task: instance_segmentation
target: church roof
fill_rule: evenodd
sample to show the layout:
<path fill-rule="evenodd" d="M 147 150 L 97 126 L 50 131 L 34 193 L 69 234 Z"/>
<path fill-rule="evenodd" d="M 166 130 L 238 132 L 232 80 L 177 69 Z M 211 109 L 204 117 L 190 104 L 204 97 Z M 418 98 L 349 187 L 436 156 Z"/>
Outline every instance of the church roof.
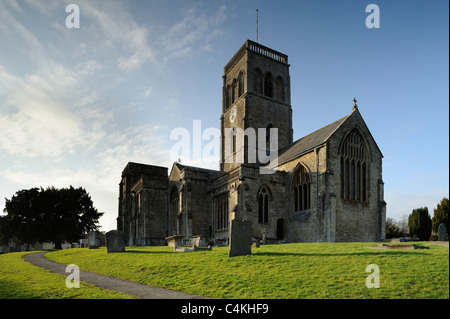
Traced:
<path fill-rule="evenodd" d="M 122 177 L 125 175 L 130 173 L 135 174 L 160 175 L 164 175 L 167 176 L 167 168 L 165 167 L 158 166 L 139 163 L 133 162 L 128 162 L 126 166 L 123 170 L 122 173 Z"/>
<path fill-rule="evenodd" d="M 224 173 L 217 170 L 209 169 L 198 167 L 190 166 L 182 164 L 178 162 L 174 162 L 174 164 L 173 165 L 177 167 L 180 171 L 184 169 L 185 170 L 194 172 L 198 173 L 202 173 L 211 175 L 215 176 L 219 175 L 224 174 Z"/>
<path fill-rule="evenodd" d="M 304 154 L 311 152 L 315 148 L 320 145 L 324 144 L 329 138 L 337 129 L 350 115 L 344 117 L 304 137 L 296 141 L 284 148 L 279 151 L 278 161 L 278 165 L 283 164 L 295 159 Z"/>

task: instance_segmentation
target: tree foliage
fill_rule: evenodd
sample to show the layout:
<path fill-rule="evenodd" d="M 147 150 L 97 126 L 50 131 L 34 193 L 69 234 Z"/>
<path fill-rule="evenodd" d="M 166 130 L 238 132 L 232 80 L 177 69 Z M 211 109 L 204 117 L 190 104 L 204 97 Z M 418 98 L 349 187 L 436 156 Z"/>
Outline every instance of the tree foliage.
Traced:
<path fill-rule="evenodd" d="M 5 244 L 11 241 L 15 241 L 16 243 L 33 245 L 37 242 L 53 242 L 56 249 L 61 249 L 62 241 L 73 242 L 83 238 L 88 231 L 98 229 L 97 225 L 99 218 L 104 214 L 98 212 L 86 190 L 82 188 L 74 188 L 71 186 L 68 188 L 57 189 L 53 187 L 44 188 L 35 188 L 17 191 L 15 195 L 10 199 L 6 199 L 5 209 L 4 210 L 5 216 L 0 216 L 0 242 Z"/>
<path fill-rule="evenodd" d="M 388 217 L 386 220 L 386 238 L 396 238 L 404 236 L 404 232 L 402 230 L 397 224 L 393 218 Z"/>
<path fill-rule="evenodd" d="M 448 236 L 449 222 L 449 199 L 445 197 L 444 197 L 434 210 L 434 214 L 432 220 L 432 227 L 433 233 L 438 234 L 438 228 L 440 223 L 442 223 L 446 225 L 447 233 Z"/>
<path fill-rule="evenodd" d="M 421 240 L 428 240 L 431 234 L 431 220 L 427 206 L 423 208 L 413 209 L 412 213 L 409 215 L 408 222 L 409 231 L 411 236 L 417 236 Z"/>

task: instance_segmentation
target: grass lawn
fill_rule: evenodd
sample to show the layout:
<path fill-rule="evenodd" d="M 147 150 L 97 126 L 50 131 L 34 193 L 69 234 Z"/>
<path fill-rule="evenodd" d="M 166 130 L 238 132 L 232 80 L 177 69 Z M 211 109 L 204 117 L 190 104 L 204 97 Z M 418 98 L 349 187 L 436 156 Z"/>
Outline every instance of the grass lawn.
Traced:
<path fill-rule="evenodd" d="M 46 270 L 32 265 L 25 261 L 22 256 L 31 252 L 22 252 L 20 253 L 11 253 L 0 255 L 0 299 L 89 299 L 134 298 L 132 296 L 110 290 L 101 289 L 93 285 L 84 282 L 80 282 L 80 288 L 67 288 L 65 284 L 66 277 L 58 274 L 52 273 Z"/>
<path fill-rule="evenodd" d="M 171 247 L 127 247 L 124 253 L 107 254 L 105 248 L 93 250 L 85 249 L 71 249 L 53 252 L 46 255 L 49 259 L 66 264 L 77 264 L 80 269 L 147 284 L 215 298 L 345 298 L 449 298 L 449 247 L 432 246 L 428 249 L 412 250 L 377 250 L 364 248 L 377 243 L 302 243 L 298 244 L 268 245 L 252 249 L 252 255 L 228 258 L 228 247 L 215 248 L 211 251 L 203 251 L 184 253 L 174 253 Z M 380 272 L 380 288 L 366 288 L 366 278 L 371 274 L 366 272 L 366 267 L 370 264 L 377 264 Z M 2 270 L 1 261 L 6 256 L 0 256 L 0 268 Z M 2 281 L 0 271 L 0 286 Z"/>

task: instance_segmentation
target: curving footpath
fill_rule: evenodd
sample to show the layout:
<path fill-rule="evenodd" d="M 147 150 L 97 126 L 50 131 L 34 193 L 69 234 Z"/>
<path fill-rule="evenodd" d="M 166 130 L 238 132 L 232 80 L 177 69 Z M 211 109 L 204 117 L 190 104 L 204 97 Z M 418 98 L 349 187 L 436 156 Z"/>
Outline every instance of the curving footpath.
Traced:
<path fill-rule="evenodd" d="M 114 290 L 145 299 L 207 299 L 207 298 L 186 293 L 162 288 L 150 286 L 126 280 L 111 277 L 90 272 L 84 271 L 80 269 L 80 281 L 84 281 L 95 285 L 101 288 Z M 44 255 L 48 252 L 37 252 L 24 255 L 24 259 L 31 264 L 65 276 L 70 275 L 65 271 L 66 265 L 49 260 Z"/>

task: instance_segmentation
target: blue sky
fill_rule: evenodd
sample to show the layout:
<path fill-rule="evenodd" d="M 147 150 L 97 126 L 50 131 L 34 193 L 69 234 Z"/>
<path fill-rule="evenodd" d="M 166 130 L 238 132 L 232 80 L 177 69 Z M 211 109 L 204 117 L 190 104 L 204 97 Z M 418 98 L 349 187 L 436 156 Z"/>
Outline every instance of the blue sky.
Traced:
<path fill-rule="evenodd" d="M 169 139 L 174 128 L 185 128 L 192 132 L 193 120 L 201 120 L 202 129 L 219 128 L 223 67 L 247 39 L 256 40 L 256 9 L 259 8 L 259 42 L 289 56 L 293 113 L 294 139 L 300 138 L 350 113 L 356 96 L 360 111 L 383 154 L 383 175 L 388 216 L 398 219 L 418 207 L 428 206 L 430 213 L 443 196 L 449 196 L 449 41 L 448 1 L 259 1 L 255 0 L 229 1 L 106 1 L 0 0 L 0 206 L 18 190 L 37 186 L 84 187 L 90 193 L 96 207 L 105 213 L 101 220 L 102 230 L 114 229 L 116 225 L 118 188 L 122 169 L 131 161 L 171 167 L 170 150 L 176 142 Z M 377 4 L 380 10 L 380 28 L 367 29 L 365 7 L 371 3 Z M 72 3 L 80 7 L 80 28 L 66 29 L 66 6 Z M 218 163 L 182 157 L 182 163 L 218 169 Z"/>

